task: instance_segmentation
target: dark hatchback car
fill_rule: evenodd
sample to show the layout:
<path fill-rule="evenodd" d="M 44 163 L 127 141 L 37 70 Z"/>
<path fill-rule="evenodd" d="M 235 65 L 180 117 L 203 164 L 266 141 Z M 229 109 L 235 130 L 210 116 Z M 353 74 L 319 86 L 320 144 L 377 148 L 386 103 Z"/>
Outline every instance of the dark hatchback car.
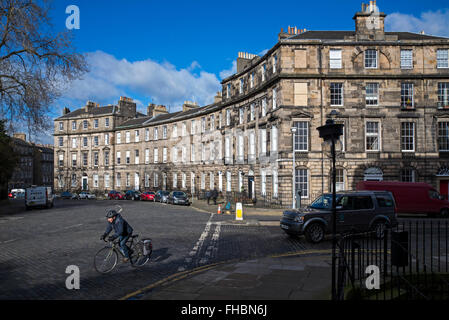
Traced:
<path fill-rule="evenodd" d="M 125 199 L 128 200 L 140 200 L 140 192 L 135 190 L 127 190 L 125 193 Z"/>
<path fill-rule="evenodd" d="M 71 193 L 67 191 L 64 192 L 63 191 L 60 195 L 60 198 L 63 199 L 72 199 L 73 197 L 72 193 Z"/>
<path fill-rule="evenodd" d="M 161 190 L 158 190 L 156 193 L 154 202 L 155 201 L 157 201 L 163 203 L 168 203 L 168 199 L 170 192 Z"/>
<path fill-rule="evenodd" d="M 350 192 L 339 192 L 336 197 L 337 205 L 337 233 L 346 232 L 359 232 L 374 231 L 377 238 L 382 238 L 386 227 L 393 227 L 397 225 L 397 218 L 395 210 L 395 204 L 393 195 L 387 191 L 362 191 Z M 294 236 L 304 235 L 309 242 L 317 243 L 323 240 L 326 234 L 332 233 L 332 194 L 323 194 L 314 201 L 311 205 L 306 208 L 298 210 L 288 210 L 284 211 L 283 216 L 280 222 L 280 227 L 288 234 Z"/>
<path fill-rule="evenodd" d="M 190 202 L 188 197 L 187 194 L 181 191 L 173 191 L 169 194 L 168 199 L 168 203 L 175 204 L 190 205 Z"/>

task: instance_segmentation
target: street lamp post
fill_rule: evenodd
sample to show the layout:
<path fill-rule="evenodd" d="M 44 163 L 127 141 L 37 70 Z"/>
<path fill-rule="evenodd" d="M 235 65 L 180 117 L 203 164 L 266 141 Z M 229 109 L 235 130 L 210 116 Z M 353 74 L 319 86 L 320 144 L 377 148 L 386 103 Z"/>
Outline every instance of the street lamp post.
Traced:
<path fill-rule="evenodd" d="M 336 291 L 336 245 L 337 241 L 336 234 L 336 174 L 335 163 L 336 159 L 335 150 L 335 143 L 343 133 L 343 124 L 335 124 L 332 119 L 328 119 L 325 125 L 317 128 L 320 138 L 323 138 L 324 142 L 331 143 L 332 167 L 332 232 L 332 296 L 332 300 L 336 300 L 337 296 Z"/>
<path fill-rule="evenodd" d="M 296 163 L 295 156 L 295 134 L 297 130 L 296 126 L 291 128 L 292 136 L 292 208 L 295 209 L 296 207 L 296 201 L 295 196 L 296 198 L 296 193 L 295 168 Z"/>

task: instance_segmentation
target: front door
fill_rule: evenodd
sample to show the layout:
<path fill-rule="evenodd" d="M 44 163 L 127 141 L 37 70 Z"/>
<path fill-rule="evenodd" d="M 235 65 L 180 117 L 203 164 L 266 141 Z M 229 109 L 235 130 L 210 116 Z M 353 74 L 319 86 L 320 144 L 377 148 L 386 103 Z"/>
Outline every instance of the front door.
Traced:
<path fill-rule="evenodd" d="M 87 189 L 88 191 L 88 177 L 82 177 L 82 190 L 86 191 Z"/>
<path fill-rule="evenodd" d="M 139 178 L 139 174 L 137 173 L 135 173 L 135 179 L 134 177 L 135 187 L 134 185 L 135 189 L 135 190 L 139 190 L 140 188 Z"/>
<path fill-rule="evenodd" d="M 255 197 L 254 182 L 254 178 L 253 176 L 249 176 L 248 179 L 248 196 L 252 199 L 256 198 Z"/>

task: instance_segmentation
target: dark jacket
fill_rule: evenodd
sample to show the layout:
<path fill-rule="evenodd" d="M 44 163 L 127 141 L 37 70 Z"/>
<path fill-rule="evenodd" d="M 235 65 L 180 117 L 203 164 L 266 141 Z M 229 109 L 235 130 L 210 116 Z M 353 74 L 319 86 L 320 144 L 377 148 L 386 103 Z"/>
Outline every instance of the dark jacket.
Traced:
<path fill-rule="evenodd" d="M 127 222 L 120 214 L 118 214 L 115 219 L 112 223 L 108 223 L 107 227 L 105 231 L 104 236 L 107 236 L 114 228 L 115 234 L 113 235 L 114 239 L 120 236 L 128 236 L 132 234 L 133 230 L 133 229 Z"/>
<path fill-rule="evenodd" d="M 216 199 L 218 196 L 218 192 L 215 188 L 211 193 L 211 197 Z"/>

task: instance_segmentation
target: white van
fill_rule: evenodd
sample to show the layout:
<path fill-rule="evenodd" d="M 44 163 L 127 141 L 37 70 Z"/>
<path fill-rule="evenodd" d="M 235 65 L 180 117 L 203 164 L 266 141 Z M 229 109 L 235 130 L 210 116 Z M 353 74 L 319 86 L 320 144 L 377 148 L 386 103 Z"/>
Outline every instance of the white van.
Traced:
<path fill-rule="evenodd" d="M 54 196 L 52 192 L 52 187 L 37 186 L 33 186 L 26 189 L 25 196 L 25 206 L 28 211 L 32 207 L 45 207 L 49 208 L 53 207 L 54 200 Z"/>

